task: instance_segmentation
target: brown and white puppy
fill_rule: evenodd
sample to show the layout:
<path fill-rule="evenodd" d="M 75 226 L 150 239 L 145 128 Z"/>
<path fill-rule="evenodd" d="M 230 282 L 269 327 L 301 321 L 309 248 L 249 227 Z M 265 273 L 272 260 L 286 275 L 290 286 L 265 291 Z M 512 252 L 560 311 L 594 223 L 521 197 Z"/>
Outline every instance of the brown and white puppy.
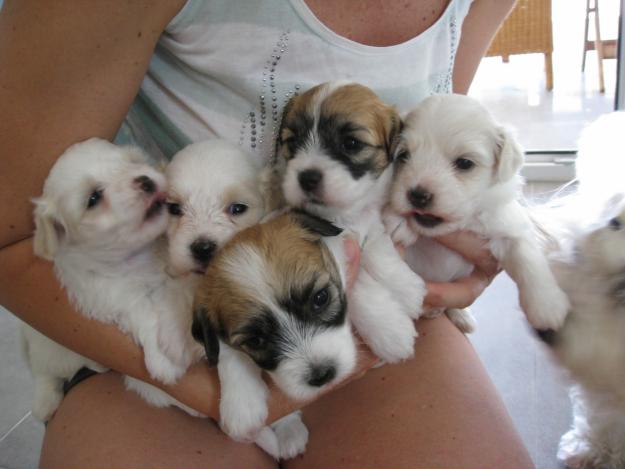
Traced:
<path fill-rule="evenodd" d="M 340 227 L 358 234 L 362 247 L 362 268 L 355 286 L 350 304 L 353 323 L 362 337 L 379 357 L 389 362 L 395 362 L 412 356 L 416 332 L 412 320 L 420 315 L 425 289 L 423 281 L 407 267 L 396 252 L 389 236 L 385 234 L 381 219 L 381 208 L 386 199 L 391 177 L 391 164 L 394 144 L 400 129 L 400 118 L 394 108 L 383 103 L 375 93 L 366 87 L 355 83 L 334 82 L 321 84 L 292 99 L 287 106 L 284 113 L 277 147 L 277 157 L 273 170 L 273 186 L 279 193 L 271 198 L 274 202 L 282 199 L 287 205 L 305 210 L 331 221 Z"/>
<path fill-rule="evenodd" d="M 196 294 L 194 305 L 193 335 L 205 348 L 209 364 L 218 366 L 221 389 L 220 413 L 222 429 L 236 440 L 254 441 L 277 458 L 293 457 L 304 450 L 308 434 L 297 414 L 291 416 L 290 437 L 272 439 L 266 427 L 268 389 L 261 376 L 262 369 L 266 371 L 281 390 L 293 399 L 309 399 L 346 376 L 355 366 L 356 350 L 346 313 L 347 303 L 344 285 L 342 239 L 337 236 L 341 231 L 329 222 L 304 213 L 288 212 L 238 233 L 214 257 Z"/>

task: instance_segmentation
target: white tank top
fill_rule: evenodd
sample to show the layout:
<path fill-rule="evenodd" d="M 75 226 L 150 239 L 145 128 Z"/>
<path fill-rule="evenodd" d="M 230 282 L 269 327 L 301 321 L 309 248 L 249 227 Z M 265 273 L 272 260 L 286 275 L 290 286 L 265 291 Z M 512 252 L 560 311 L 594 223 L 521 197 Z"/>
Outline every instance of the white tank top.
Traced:
<path fill-rule="evenodd" d="M 473 0 L 451 0 L 440 18 L 428 29 L 416 37 L 401 44 L 385 47 L 363 45 L 340 36 L 323 25 L 302 0 L 189 0 L 167 27 L 157 45 L 139 94 L 118 136 L 120 142 L 134 141 L 152 152 L 169 157 L 188 143 L 218 136 L 238 144 L 264 161 L 269 159 L 274 149 L 282 109 L 291 97 L 319 83 L 339 79 L 357 81 L 372 88 L 385 101 L 397 107 L 400 112 L 406 111 L 431 94 L 451 92 L 453 66 L 463 21 Z"/>

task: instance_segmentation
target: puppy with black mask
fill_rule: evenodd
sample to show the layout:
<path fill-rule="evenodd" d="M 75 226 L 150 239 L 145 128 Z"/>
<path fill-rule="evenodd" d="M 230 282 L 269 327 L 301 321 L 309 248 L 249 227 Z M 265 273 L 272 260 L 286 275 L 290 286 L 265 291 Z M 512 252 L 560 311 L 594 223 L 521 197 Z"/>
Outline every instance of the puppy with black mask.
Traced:
<path fill-rule="evenodd" d="M 361 270 L 350 297 L 350 313 L 352 322 L 363 339 L 377 356 L 388 362 L 396 362 L 413 356 L 414 339 L 417 335 L 413 320 L 420 316 L 426 290 L 423 280 L 405 264 L 397 252 L 381 221 L 381 209 L 386 200 L 392 173 L 391 165 L 394 146 L 401 127 L 400 118 L 394 108 L 383 103 L 375 93 L 365 86 L 353 83 L 335 82 L 321 84 L 292 99 L 285 109 L 277 144 L 277 155 L 267 184 L 271 202 L 276 205 L 284 204 L 304 210 L 330 220 L 338 226 L 357 234 L 361 245 Z"/>
<path fill-rule="evenodd" d="M 326 221 L 302 212 L 287 212 L 237 234 L 215 255 L 196 294 L 194 305 L 193 336 L 204 345 L 209 364 L 217 367 L 221 384 L 220 417 L 221 428 L 235 440 L 254 442 L 276 458 L 290 458 L 304 451 L 309 436 L 298 411 L 266 427 L 268 389 L 261 375 L 264 370 L 285 394 L 296 400 L 310 399 L 339 381 L 352 371 L 356 362 L 356 349 L 346 312 L 343 240 L 340 229 Z"/>

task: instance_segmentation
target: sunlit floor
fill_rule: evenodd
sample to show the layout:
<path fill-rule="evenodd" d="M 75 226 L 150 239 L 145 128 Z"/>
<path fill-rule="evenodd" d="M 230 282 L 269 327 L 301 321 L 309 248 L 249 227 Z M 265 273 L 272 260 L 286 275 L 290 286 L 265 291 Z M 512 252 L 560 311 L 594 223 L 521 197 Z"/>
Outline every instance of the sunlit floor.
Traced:
<path fill-rule="evenodd" d="M 544 57 L 541 53 L 511 56 L 509 63 L 503 63 L 500 57 L 485 58 L 480 65 L 469 94 L 484 103 L 500 121 L 514 127 L 523 146 L 530 150 L 549 150 L 574 149 L 581 129 L 602 114 L 614 110 L 616 74 L 616 59 L 603 60 L 606 91 L 600 94 L 596 53 L 592 51 L 587 52 L 585 73 L 581 71 L 584 29 L 585 0 L 552 0 L 553 12 L 554 50 L 553 55 L 554 77 L 554 89 L 547 92 L 545 84 Z M 604 0 L 600 2 L 601 34 L 603 39 L 615 39 L 617 34 L 618 0 Z"/>

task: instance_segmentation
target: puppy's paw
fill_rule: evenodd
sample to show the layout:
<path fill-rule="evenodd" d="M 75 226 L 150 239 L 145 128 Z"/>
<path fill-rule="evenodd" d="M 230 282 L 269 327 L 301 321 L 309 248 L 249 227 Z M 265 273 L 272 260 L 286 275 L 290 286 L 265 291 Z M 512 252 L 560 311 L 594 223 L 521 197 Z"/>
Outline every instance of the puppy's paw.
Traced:
<path fill-rule="evenodd" d="M 403 245 L 405 248 L 415 243 L 418 237 L 409 227 L 405 218 L 394 213 L 388 206 L 383 212 L 383 220 L 385 231 L 391 238 L 394 243 Z"/>
<path fill-rule="evenodd" d="M 563 324 L 570 308 L 569 299 L 559 287 L 555 286 L 552 288 L 546 288 L 537 294 L 533 293 L 526 294 L 522 294 L 521 299 L 521 305 L 531 326 L 539 330 L 545 330 L 547 329 L 558 330 Z"/>
<path fill-rule="evenodd" d="M 192 361 L 192 350 L 193 344 L 190 335 L 187 331 L 184 331 L 177 327 L 165 328 L 159 327 L 157 338 L 158 349 L 176 366 L 186 370 Z"/>
<path fill-rule="evenodd" d="M 558 460 L 564 462 L 569 469 L 580 469 L 593 466 L 591 463 L 591 448 L 589 442 L 584 438 L 580 434 L 576 429 L 572 429 L 561 437 L 557 454 Z"/>
<path fill-rule="evenodd" d="M 243 389 L 232 391 L 223 395 L 220 402 L 220 425 L 223 431 L 236 441 L 247 442 L 254 442 L 259 436 L 259 432 L 265 427 L 268 411 L 265 399 L 251 393 L 248 390 Z"/>
<path fill-rule="evenodd" d="M 280 459 L 290 459 L 304 452 L 308 441 L 309 433 L 307 428 L 301 418 L 301 412 L 297 411 L 286 416 L 273 423 L 271 427 L 277 437 L 280 453 Z"/>
<path fill-rule="evenodd" d="M 389 318 L 376 330 L 369 331 L 368 335 L 360 332 L 368 346 L 369 346 L 376 356 L 388 363 L 396 363 L 411 358 L 414 353 L 414 341 L 418 334 L 411 319 L 407 316 L 403 314 L 396 314 L 395 317 Z"/>
<path fill-rule="evenodd" d="M 254 443 L 258 446 L 264 451 L 278 461 L 280 458 L 280 448 L 277 435 L 271 427 L 265 426 L 259 431 Z"/>
<path fill-rule="evenodd" d="M 468 308 L 462 309 L 451 308 L 444 311 L 452 323 L 462 332 L 466 334 L 474 332 L 476 328 L 477 324 L 476 319 Z"/>
<path fill-rule="evenodd" d="M 427 291 L 425 283 L 421 277 L 410 270 L 409 275 L 405 275 L 403 279 L 402 291 L 398 293 L 398 298 L 401 302 L 407 315 L 413 319 L 418 319 L 423 313 L 423 304 Z"/>
<path fill-rule="evenodd" d="M 146 367 L 151 376 L 155 379 L 165 384 L 173 384 L 183 375 L 186 369 L 173 362 L 170 358 L 159 350 L 154 348 L 148 349 L 144 348 L 144 354 Z"/>

